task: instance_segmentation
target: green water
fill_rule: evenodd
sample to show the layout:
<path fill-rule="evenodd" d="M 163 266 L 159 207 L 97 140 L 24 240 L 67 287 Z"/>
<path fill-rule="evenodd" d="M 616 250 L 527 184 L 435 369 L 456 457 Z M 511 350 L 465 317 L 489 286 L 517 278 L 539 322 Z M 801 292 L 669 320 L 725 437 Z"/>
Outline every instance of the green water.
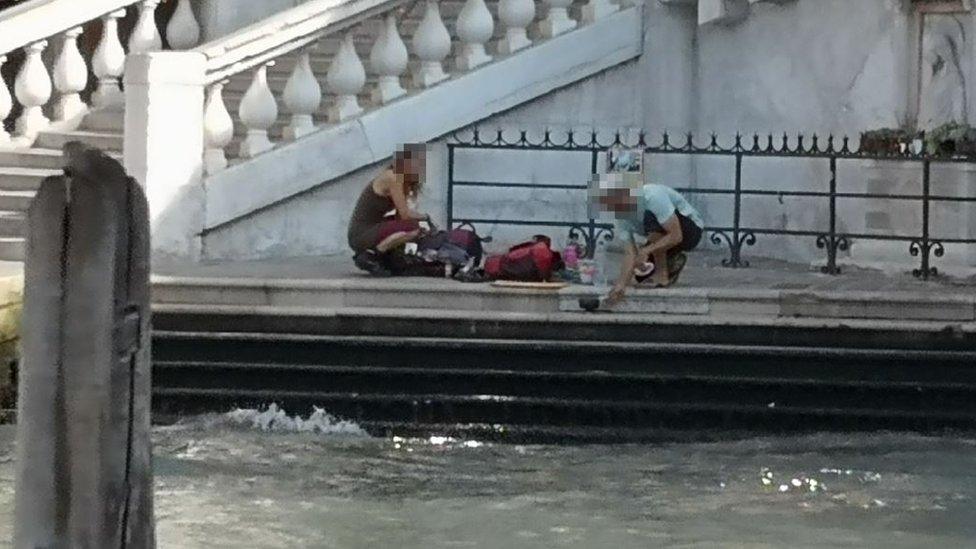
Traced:
<path fill-rule="evenodd" d="M 798 438 L 769 438 L 702 444 L 554 446 L 488 445 L 474 441 L 378 439 L 353 435 L 266 432 L 247 426 L 236 426 L 223 417 L 200 418 L 154 431 L 158 545 L 175 548 L 458 548 L 817 547 L 976 547 L 976 441 L 897 434 L 870 435 L 820 435 Z M 4 429 L 0 446 L 0 540 L 10 540 L 13 492 L 12 430 Z"/>

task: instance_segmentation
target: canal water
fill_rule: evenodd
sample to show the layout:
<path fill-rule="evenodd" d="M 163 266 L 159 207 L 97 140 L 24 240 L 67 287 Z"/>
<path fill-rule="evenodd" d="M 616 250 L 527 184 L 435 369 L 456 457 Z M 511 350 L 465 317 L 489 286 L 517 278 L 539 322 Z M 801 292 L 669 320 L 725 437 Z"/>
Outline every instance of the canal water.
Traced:
<path fill-rule="evenodd" d="M 299 422 L 279 412 L 238 411 L 231 414 L 198 417 L 154 430 L 158 545 L 165 548 L 596 548 L 698 547 L 976 547 L 976 440 L 903 434 L 853 435 L 829 434 L 707 443 L 567 446 L 485 444 L 475 440 L 370 438 L 352 424 L 338 422 L 323 413 Z M 0 545 L 11 543 L 14 466 L 13 429 L 0 429 Z"/>

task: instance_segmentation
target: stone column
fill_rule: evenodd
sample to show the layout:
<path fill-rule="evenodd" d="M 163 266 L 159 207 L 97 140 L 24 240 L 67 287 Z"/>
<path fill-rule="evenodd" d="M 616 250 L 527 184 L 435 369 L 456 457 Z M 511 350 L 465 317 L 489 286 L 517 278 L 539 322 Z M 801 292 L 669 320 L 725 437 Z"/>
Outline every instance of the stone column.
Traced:
<path fill-rule="evenodd" d="M 200 234 L 204 221 L 204 191 L 202 186 L 204 141 L 203 113 L 204 101 L 205 55 L 193 52 L 152 52 L 127 56 L 125 72 L 125 105 L 124 164 L 128 173 L 144 187 L 149 204 L 154 262 L 197 261 L 201 252 Z"/>
<path fill-rule="evenodd" d="M 696 34 L 698 30 L 696 2 L 670 0 L 666 3 L 650 2 L 644 5 L 644 54 L 638 62 L 640 67 L 643 109 L 642 127 L 649 132 L 646 138 L 649 144 L 659 143 L 662 131 L 667 131 L 675 138 L 683 139 L 686 132 L 696 131 L 697 121 L 694 115 L 698 107 Z M 654 158 L 644 171 L 653 179 L 663 181 L 683 181 L 695 186 L 694 162 L 690 156 L 672 156 L 659 166 Z"/>

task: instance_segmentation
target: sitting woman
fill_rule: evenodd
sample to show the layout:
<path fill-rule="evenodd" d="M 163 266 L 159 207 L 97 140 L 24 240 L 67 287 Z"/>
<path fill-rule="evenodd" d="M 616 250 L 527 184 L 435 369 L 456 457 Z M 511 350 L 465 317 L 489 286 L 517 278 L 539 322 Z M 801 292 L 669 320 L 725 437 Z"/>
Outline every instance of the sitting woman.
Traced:
<path fill-rule="evenodd" d="M 351 217 L 348 232 L 348 243 L 355 253 L 354 262 L 358 268 L 378 276 L 386 276 L 390 274 L 382 259 L 383 254 L 417 238 L 422 230 L 418 222 L 429 217 L 415 212 L 409 206 L 408 201 L 416 198 L 422 187 L 425 171 L 425 158 L 426 146 L 422 144 L 407 144 L 395 153 L 392 164 L 367 185 L 360 196 Z M 394 211 L 396 215 L 388 217 L 389 213 Z"/>

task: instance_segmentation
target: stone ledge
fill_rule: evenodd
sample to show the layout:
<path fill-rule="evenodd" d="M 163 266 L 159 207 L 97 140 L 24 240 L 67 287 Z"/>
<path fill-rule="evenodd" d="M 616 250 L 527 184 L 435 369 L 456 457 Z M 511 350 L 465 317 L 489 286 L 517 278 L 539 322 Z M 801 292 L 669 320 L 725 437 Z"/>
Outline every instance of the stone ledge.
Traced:
<path fill-rule="evenodd" d="M 303 310 L 327 309 L 472 311 L 547 314 L 560 313 L 575 314 L 580 312 L 578 298 L 602 295 L 605 291 L 583 286 L 571 286 L 557 291 L 498 288 L 485 284 L 466 284 L 439 279 L 408 279 L 380 280 L 361 278 L 315 280 L 307 279 L 273 280 L 267 279 L 154 277 L 153 300 L 156 305 L 204 304 L 208 306 L 281 307 Z M 736 319 L 739 324 L 747 319 L 791 318 L 850 319 L 968 323 L 976 321 L 976 298 L 969 293 L 753 290 L 739 291 L 727 288 L 677 288 L 660 290 L 633 290 L 611 316 L 642 315 L 699 316 Z"/>

